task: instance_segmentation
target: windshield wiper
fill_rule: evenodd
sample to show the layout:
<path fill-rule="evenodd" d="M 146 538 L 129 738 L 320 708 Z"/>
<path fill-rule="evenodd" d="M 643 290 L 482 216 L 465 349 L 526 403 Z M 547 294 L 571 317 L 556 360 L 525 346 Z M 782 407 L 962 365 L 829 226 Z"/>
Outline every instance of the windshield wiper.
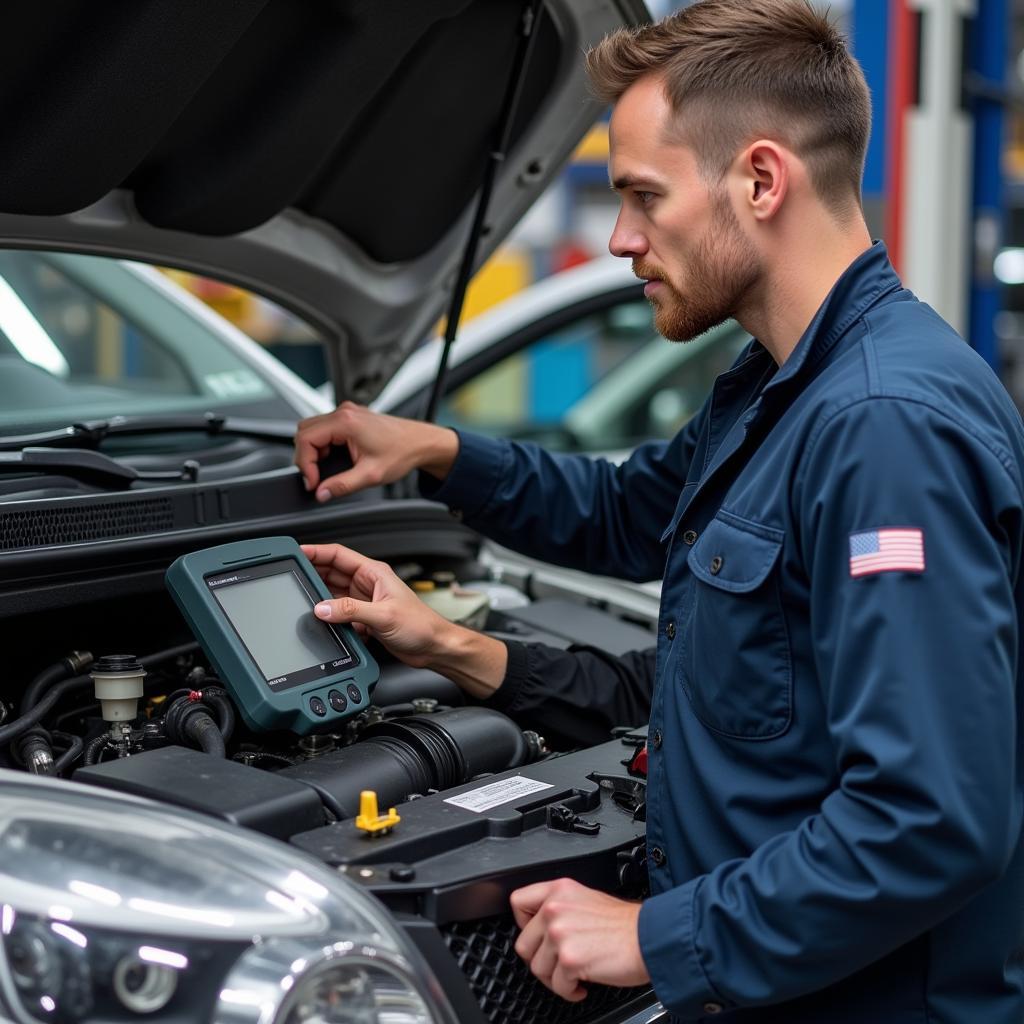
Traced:
<path fill-rule="evenodd" d="M 194 482 L 197 478 L 200 464 L 193 460 L 186 460 L 180 469 L 167 471 L 139 471 L 99 452 L 82 449 L 56 450 L 44 447 L 38 448 L 29 447 L 19 452 L 0 452 L 0 475 L 11 474 L 45 473 L 63 475 L 110 489 L 127 489 L 135 481 Z"/>
<path fill-rule="evenodd" d="M 296 428 L 294 422 L 235 418 L 207 412 L 200 414 L 190 414 L 139 416 L 115 416 L 108 419 L 84 421 L 53 430 L 29 434 L 4 436 L 0 437 L 0 452 L 21 451 L 29 447 L 58 448 L 97 448 L 105 439 L 118 436 L 136 436 L 183 432 L 200 432 L 210 436 L 225 435 L 242 436 L 264 440 L 289 441 L 293 439 Z"/>

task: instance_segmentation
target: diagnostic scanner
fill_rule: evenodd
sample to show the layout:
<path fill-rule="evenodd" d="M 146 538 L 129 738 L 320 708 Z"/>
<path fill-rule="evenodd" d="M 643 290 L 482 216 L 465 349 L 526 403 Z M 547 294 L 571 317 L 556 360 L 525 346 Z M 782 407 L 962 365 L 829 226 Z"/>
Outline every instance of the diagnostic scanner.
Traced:
<path fill-rule="evenodd" d="M 248 726 L 255 731 L 285 729 L 301 735 L 330 730 L 342 721 L 366 709 L 380 669 L 355 632 L 346 625 L 324 623 L 312 612 L 315 604 L 333 597 L 293 538 L 273 537 L 237 542 L 192 552 L 178 558 L 167 570 L 166 583 L 173 598 Z"/>

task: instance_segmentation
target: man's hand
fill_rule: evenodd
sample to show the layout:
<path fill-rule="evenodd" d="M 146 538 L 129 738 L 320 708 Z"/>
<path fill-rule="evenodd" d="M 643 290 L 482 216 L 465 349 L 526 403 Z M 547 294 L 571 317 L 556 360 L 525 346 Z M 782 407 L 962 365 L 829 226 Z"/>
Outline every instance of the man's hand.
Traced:
<path fill-rule="evenodd" d="M 341 545 L 302 545 L 302 549 L 336 599 L 317 604 L 314 613 L 324 621 L 350 623 L 358 630 L 379 640 L 392 655 L 410 666 L 431 669 L 445 675 L 473 696 L 479 698 L 490 697 L 503 681 L 507 666 L 507 649 L 501 641 L 450 622 L 428 607 L 385 563 L 371 559 Z"/>
<path fill-rule="evenodd" d="M 330 545 L 302 545 L 302 549 L 336 599 L 318 604 L 314 609 L 317 616 L 327 621 L 349 623 L 378 640 L 400 660 L 415 667 L 426 666 L 451 627 L 451 623 L 423 603 L 386 563 L 370 559 L 347 547 Z"/>
<path fill-rule="evenodd" d="M 649 983 L 650 979 L 640 951 L 638 935 L 640 904 L 621 900 L 563 878 L 522 888 L 512 893 L 510 901 L 517 924 L 522 930 L 515 947 L 517 953 L 528 963 L 533 974 L 550 989 L 566 1000 L 577 1002 L 587 997 L 584 981 L 622 987 L 636 986 Z"/>
<path fill-rule="evenodd" d="M 315 490 L 317 499 L 323 501 L 353 493 L 364 488 L 394 482 L 418 467 L 441 479 L 447 475 L 458 453 L 458 437 L 452 429 L 377 413 L 351 402 L 344 402 L 333 412 L 303 420 L 299 425 L 296 436 L 294 461 L 302 473 L 307 490 Z M 353 463 L 353 468 L 321 481 L 318 462 L 332 447 L 347 444 Z"/>

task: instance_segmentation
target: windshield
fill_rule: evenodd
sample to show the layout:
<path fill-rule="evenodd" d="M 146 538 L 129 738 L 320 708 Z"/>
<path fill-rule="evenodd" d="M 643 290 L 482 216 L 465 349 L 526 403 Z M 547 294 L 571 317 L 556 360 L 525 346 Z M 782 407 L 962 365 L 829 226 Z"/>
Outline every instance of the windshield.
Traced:
<path fill-rule="evenodd" d="M 280 419 L 305 414 L 287 402 L 275 384 L 264 352 L 156 269 L 103 257 L 26 251 L 1 251 L 0 256 L 0 425 L 4 432 L 121 415 L 216 411 L 223 414 Z"/>

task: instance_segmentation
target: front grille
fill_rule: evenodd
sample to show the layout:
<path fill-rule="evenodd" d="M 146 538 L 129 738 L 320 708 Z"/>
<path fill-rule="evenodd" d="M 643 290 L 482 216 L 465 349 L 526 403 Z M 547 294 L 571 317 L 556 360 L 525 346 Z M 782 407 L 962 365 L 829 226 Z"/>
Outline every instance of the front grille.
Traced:
<path fill-rule="evenodd" d="M 493 1024 L 583 1024 L 624 1005 L 644 992 L 644 988 L 622 989 L 589 984 L 587 998 L 579 1003 L 566 1002 L 546 988 L 531 974 L 527 965 L 515 952 L 514 945 L 518 932 L 511 914 L 473 921 L 453 923 L 440 928 L 447 945 L 468 980 L 487 1021 Z"/>
<path fill-rule="evenodd" d="M 75 507 L 36 509 L 0 513 L 0 551 L 101 540 L 168 531 L 174 526 L 173 506 L 169 498 L 152 498 L 127 501 L 114 501 Z"/>

